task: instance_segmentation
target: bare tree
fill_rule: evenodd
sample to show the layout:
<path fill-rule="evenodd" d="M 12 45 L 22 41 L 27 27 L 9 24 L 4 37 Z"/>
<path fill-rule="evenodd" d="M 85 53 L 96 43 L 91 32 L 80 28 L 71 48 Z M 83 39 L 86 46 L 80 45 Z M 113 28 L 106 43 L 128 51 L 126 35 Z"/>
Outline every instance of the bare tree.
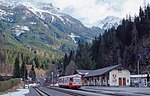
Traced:
<path fill-rule="evenodd" d="M 68 64 L 65 71 L 65 75 L 70 75 L 74 74 L 75 70 L 76 70 L 76 66 L 74 61 L 72 59 L 69 64 L 69 66 Z"/>

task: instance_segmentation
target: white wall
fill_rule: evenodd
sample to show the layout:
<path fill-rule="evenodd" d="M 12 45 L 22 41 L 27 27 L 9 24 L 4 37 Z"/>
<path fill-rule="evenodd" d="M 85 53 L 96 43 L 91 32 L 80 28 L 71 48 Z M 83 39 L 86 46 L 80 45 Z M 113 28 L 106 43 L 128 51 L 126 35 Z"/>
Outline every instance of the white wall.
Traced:
<path fill-rule="evenodd" d="M 130 84 L 130 72 L 127 70 L 117 71 L 119 70 L 113 70 L 109 72 L 109 82 L 110 86 L 119 86 L 119 78 L 126 78 L 126 86 L 129 86 Z M 113 76 L 114 73 L 116 76 Z"/>

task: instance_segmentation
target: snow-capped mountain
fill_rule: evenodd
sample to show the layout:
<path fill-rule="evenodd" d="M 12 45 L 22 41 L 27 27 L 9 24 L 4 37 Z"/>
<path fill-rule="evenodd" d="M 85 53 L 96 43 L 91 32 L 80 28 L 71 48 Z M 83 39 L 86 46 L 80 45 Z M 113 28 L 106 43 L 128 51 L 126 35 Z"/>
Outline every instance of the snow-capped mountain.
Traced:
<path fill-rule="evenodd" d="M 122 19 L 118 17 L 113 16 L 109 16 L 107 17 L 103 20 L 98 21 L 97 26 L 104 30 L 111 28 L 113 25 L 116 29 L 117 27 L 121 22 Z"/>
<path fill-rule="evenodd" d="M 2 25 L 1 30 L 6 35 L 10 38 L 10 42 L 14 42 L 16 44 L 21 44 L 24 46 L 32 46 L 37 48 L 38 47 L 47 49 L 65 51 L 65 52 L 74 49 L 78 40 L 82 40 L 91 41 L 94 37 L 98 36 L 101 30 L 97 27 L 89 28 L 85 26 L 78 20 L 74 18 L 69 15 L 62 12 L 59 8 L 55 7 L 51 4 L 43 3 L 33 3 L 35 4 L 27 3 L 6 3 L 0 2 L 0 25 Z"/>
<path fill-rule="evenodd" d="M 24 7 L 25 6 L 36 15 L 40 17 L 41 19 L 45 20 L 48 16 L 49 14 L 51 18 L 50 22 L 51 21 L 52 22 L 56 19 L 54 18 L 58 18 L 63 21 L 64 21 L 62 17 L 63 16 L 65 15 L 62 13 L 61 13 L 60 9 L 55 7 L 51 4 L 43 3 L 37 3 L 36 5 L 32 5 L 29 3 L 25 4 L 27 3 L 23 3 Z"/>
<path fill-rule="evenodd" d="M 88 28 L 85 26 L 78 20 L 74 18 L 67 14 L 61 12 L 61 10 L 59 8 L 55 7 L 50 3 L 49 4 L 45 3 L 40 3 L 42 2 L 35 4 L 34 6 L 30 4 L 25 4 L 24 2 L 24 6 L 27 6 L 27 8 L 40 18 L 45 21 L 46 24 L 49 24 L 50 23 L 58 29 L 63 32 L 69 35 L 70 34 L 72 33 L 79 36 L 81 40 L 82 39 L 87 39 L 91 40 L 91 36 L 92 38 L 96 36 L 97 36 L 97 34 L 101 32 L 100 28 L 94 28 L 96 29 L 90 28 Z"/>
<path fill-rule="evenodd" d="M 51 23 L 53 23 L 57 21 L 58 19 L 64 24 L 68 23 L 71 24 L 80 23 L 81 25 L 81 22 L 76 20 L 76 19 L 66 14 L 61 12 L 59 8 L 55 7 L 50 3 L 49 4 L 45 3 L 38 3 L 36 6 L 30 5 L 27 6 L 29 10 L 30 10 L 35 14 L 41 18 L 41 19 L 51 21 Z M 26 6 L 25 4 L 24 6 Z"/>

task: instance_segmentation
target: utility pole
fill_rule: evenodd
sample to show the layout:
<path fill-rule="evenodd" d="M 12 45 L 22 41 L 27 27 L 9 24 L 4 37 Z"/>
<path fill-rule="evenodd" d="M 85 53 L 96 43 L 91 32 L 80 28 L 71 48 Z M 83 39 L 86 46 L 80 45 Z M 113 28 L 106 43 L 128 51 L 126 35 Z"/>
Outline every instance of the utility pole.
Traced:
<path fill-rule="evenodd" d="M 25 77 L 26 73 L 26 64 L 24 64 L 24 87 L 25 89 L 26 77 L 26 75 Z"/>
<path fill-rule="evenodd" d="M 139 55 L 140 54 L 137 50 L 138 50 L 137 47 L 138 34 L 137 31 L 135 22 L 134 20 L 132 35 L 133 33 L 133 41 L 132 41 L 134 44 L 134 53 L 136 57 L 137 55 L 138 54 L 139 56 L 136 58 L 137 62 L 137 67 L 138 81 L 138 85 L 140 88 L 139 84 L 140 86 L 140 76 L 139 78 L 140 72 L 140 60 L 141 56 Z"/>

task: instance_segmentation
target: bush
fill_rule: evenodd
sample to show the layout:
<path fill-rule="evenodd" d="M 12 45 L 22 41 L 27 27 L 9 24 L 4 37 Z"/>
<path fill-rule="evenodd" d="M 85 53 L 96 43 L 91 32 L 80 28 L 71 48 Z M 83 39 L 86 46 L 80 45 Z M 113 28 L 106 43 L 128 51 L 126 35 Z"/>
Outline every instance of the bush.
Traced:
<path fill-rule="evenodd" d="M 14 86 L 15 86 L 20 83 L 20 79 L 18 78 L 14 78 L 16 79 L 12 79 L 5 81 L 0 81 L 0 92 L 3 92 L 13 87 Z"/>

